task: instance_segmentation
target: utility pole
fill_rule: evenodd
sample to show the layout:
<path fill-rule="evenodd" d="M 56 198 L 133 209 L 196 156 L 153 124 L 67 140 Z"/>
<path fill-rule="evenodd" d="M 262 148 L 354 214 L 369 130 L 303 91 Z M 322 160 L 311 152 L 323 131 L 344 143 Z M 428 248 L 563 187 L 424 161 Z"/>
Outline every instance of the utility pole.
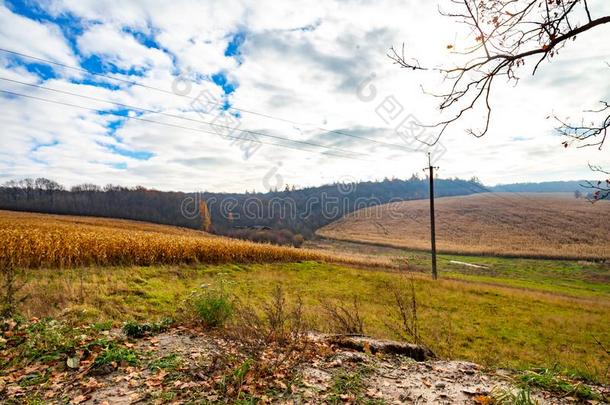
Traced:
<path fill-rule="evenodd" d="M 429 170 L 429 178 L 430 210 L 431 239 L 432 266 L 432 277 L 436 280 L 438 276 L 437 273 L 436 248 L 435 225 L 434 193 L 434 171 L 435 167 L 432 166 L 431 159 L 431 155 L 429 151 L 428 156 L 429 167 L 426 169 Z"/>

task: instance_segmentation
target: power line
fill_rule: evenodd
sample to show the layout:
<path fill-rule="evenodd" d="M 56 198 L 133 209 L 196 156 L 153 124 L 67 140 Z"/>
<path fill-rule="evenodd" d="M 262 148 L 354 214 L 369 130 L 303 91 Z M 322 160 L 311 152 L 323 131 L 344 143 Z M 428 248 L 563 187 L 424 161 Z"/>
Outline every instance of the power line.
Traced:
<path fill-rule="evenodd" d="M 195 128 L 187 127 L 179 125 L 161 122 L 138 117 L 125 116 L 118 113 L 110 112 L 63 102 L 54 100 L 46 99 L 45 98 L 18 93 L 0 89 L 0 92 L 11 95 L 59 105 L 82 109 L 98 113 L 103 113 L 117 116 L 125 119 L 129 119 L 156 124 L 164 126 L 208 134 L 219 135 L 218 133 Z M 343 155 L 328 152 L 322 152 L 303 149 L 277 143 L 269 143 L 254 139 L 249 139 L 249 141 L 267 145 L 279 146 L 280 147 L 313 153 L 318 153 L 353 160 L 365 160 Z M 242 140 L 243 138 L 226 135 L 222 135 L 223 137 L 231 139 Z M 288 140 L 291 142 L 296 142 L 298 141 Z"/>
<path fill-rule="evenodd" d="M 362 155 L 362 153 L 311 142 L 296 140 L 280 136 L 263 133 L 258 131 L 254 131 L 236 128 L 227 125 L 219 124 L 212 122 L 204 121 L 169 113 L 149 109 L 98 98 L 61 90 L 39 85 L 2 77 L 0 77 L 1 80 L 41 89 L 58 93 L 68 95 L 119 106 L 133 110 L 137 110 L 183 120 L 210 125 L 210 126 L 224 128 L 245 133 L 266 137 L 278 139 L 310 146 L 323 148 L 338 152 L 355 155 Z"/>
<path fill-rule="evenodd" d="M 22 53 L 6 49 L 0 47 L 0 51 L 3 52 L 38 61 L 89 74 L 90 75 L 97 76 L 152 90 L 175 96 L 187 98 L 193 100 L 197 100 L 197 98 L 182 94 L 178 94 L 174 92 L 129 80 L 111 76 L 106 74 L 94 72 L 83 68 L 72 66 Z M 332 133 L 366 141 L 389 147 L 399 148 L 410 151 L 412 150 L 404 145 L 381 141 L 336 130 L 330 130 L 312 125 L 266 114 L 247 109 L 231 106 L 229 108 L 234 110 L 275 120 L 300 126 L 310 126 L 320 131 L 327 133 Z M 211 101 L 205 101 L 209 104 L 225 107 L 223 103 Z"/>

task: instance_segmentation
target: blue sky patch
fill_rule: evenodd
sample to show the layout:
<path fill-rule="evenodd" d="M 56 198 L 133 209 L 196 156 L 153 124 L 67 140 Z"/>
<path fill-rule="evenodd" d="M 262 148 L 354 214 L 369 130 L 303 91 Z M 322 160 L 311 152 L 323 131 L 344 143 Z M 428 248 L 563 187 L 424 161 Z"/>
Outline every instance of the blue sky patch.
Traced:
<path fill-rule="evenodd" d="M 162 50 L 160 44 L 156 41 L 155 36 L 155 31 L 151 28 L 149 33 L 142 32 L 130 27 L 125 27 L 121 30 L 128 34 L 132 35 L 135 40 L 142 45 L 148 48 L 152 48 Z"/>
<path fill-rule="evenodd" d="M 58 78 L 59 76 L 51 66 L 47 64 L 41 63 L 28 63 L 23 59 L 15 57 L 10 57 L 9 68 L 16 66 L 20 66 L 25 68 L 29 72 L 35 74 L 43 80 Z"/>
<path fill-rule="evenodd" d="M 126 149 L 115 145 L 109 144 L 104 144 L 100 143 L 100 145 L 111 151 L 114 154 L 135 159 L 144 161 L 148 160 L 154 156 L 154 153 L 147 151 L 138 151 Z"/>
<path fill-rule="evenodd" d="M 30 150 L 31 154 L 32 153 L 36 152 L 42 148 L 49 147 L 51 147 L 59 145 L 59 141 L 56 140 L 48 143 L 36 143 Z"/>
<path fill-rule="evenodd" d="M 106 80 L 97 76 L 92 75 L 85 78 L 79 79 L 73 79 L 69 80 L 71 83 L 78 84 L 100 87 L 115 91 L 121 89 L 121 86 L 117 85 L 115 81 L 103 81 Z"/>
<path fill-rule="evenodd" d="M 123 170 L 127 169 L 127 163 L 123 162 L 119 163 L 116 163 L 112 164 L 112 167 L 116 169 Z"/>
<path fill-rule="evenodd" d="M 120 68 L 112 63 L 107 61 L 103 61 L 101 57 L 97 55 L 91 55 L 81 61 L 81 66 L 85 69 L 91 72 L 101 74 L 111 73 L 142 77 L 148 69 L 144 67 L 133 67 L 133 66 L 129 69 L 124 69 Z"/>
<path fill-rule="evenodd" d="M 229 57 L 233 57 L 241 64 L 241 47 L 245 41 L 246 37 L 246 32 L 238 32 L 234 34 L 229 42 L 223 56 Z"/>
<path fill-rule="evenodd" d="M 211 78 L 214 83 L 222 88 L 226 96 L 234 92 L 237 87 L 237 84 L 231 83 L 224 72 L 220 72 L 215 74 L 214 73 L 211 77 Z"/>
<path fill-rule="evenodd" d="M 102 110 L 98 111 L 98 114 L 104 116 L 113 116 L 118 118 L 110 120 L 106 123 L 107 133 L 114 138 L 120 141 L 121 139 L 117 134 L 118 129 L 119 129 L 123 126 L 127 119 L 130 119 L 130 117 L 137 117 L 143 115 L 143 112 L 139 111 L 135 111 L 124 108 L 118 108 L 116 109 L 106 110 Z M 126 118 L 119 118 L 124 117 Z"/>
<path fill-rule="evenodd" d="M 106 125 L 107 130 L 109 135 L 114 137 L 118 139 L 116 135 L 116 131 L 121 127 L 122 127 L 125 121 L 124 119 L 116 119 L 118 120 L 109 121 Z"/>

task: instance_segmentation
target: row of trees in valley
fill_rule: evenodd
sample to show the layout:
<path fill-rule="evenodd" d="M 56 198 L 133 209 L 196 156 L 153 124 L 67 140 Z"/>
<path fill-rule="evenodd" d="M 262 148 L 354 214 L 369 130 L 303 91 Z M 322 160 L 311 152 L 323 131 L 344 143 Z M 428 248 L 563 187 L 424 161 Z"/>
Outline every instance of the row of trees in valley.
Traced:
<path fill-rule="evenodd" d="M 44 178 L 9 181 L 0 187 L 0 209 L 71 215 L 81 215 L 131 219 L 198 229 L 245 239 L 286 244 L 301 245 L 303 238 L 312 238 L 315 230 L 357 209 L 397 201 L 428 198 L 428 181 L 413 175 L 409 180 L 390 179 L 376 182 L 340 183 L 300 189 L 288 188 L 284 191 L 276 191 L 265 193 L 199 193 L 167 192 L 141 187 L 126 187 L 113 185 L 99 186 L 92 184 L 81 184 L 68 189 L 54 181 Z M 484 187 L 475 180 L 437 179 L 436 196 L 464 195 L 485 191 Z"/>

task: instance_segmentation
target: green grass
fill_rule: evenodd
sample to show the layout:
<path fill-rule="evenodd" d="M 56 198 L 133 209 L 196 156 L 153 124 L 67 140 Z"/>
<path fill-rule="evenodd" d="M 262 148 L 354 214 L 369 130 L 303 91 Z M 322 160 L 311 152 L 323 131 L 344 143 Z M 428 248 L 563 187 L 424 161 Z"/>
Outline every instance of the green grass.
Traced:
<path fill-rule="evenodd" d="M 110 345 L 104 349 L 94 361 L 94 367 L 101 367 L 109 364 L 116 363 L 125 363 L 131 365 L 137 364 L 138 360 L 137 354 L 132 350 L 127 348 Z"/>
<path fill-rule="evenodd" d="M 151 361 L 148 366 L 151 371 L 156 371 L 160 369 L 168 371 L 175 371 L 179 368 L 182 363 L 181 358 L 177 354 L 173 353 L 173 354 L 168 355 L 161 358 L 157 359 Z"/>
<path fill-rule="evenodd" d="M 73 352 L 78 343 L 79 337 L 76 331 L 66 325 L 51 319 L 45 318 L 34 324 L 29 326 L 25 331 L 24 342 L 21 348 L 21 357 L 29 361 L 46 361 L 55 360 L 69 353 Z"/>
<path fill-rule="evenodd" d="M 582 261 L 575 261 L 494 257 L 449 255 L 438 255 L 437 263 L 440 276 L 484 282 L 495 283 L 552 292 L 556 292 L 574 296 L 610 296 L 610 263 L 601 263 Z M 387 253 L 397 254 L 414 269 L 427 272 L 430 267 L 430 254 L 394 249 L 390 249 Z M 488 268 L 474 268 L 450 262 L 455 261 L 485 266 Z"/>
<path fill-rule="evenodd" d="M 494 399 L 493 405 L 537 405 L 540 403 L 531 397 L 531 391 L 527 388 L 520 389 L 516 391 L 508 389 L 495 388 L 491 393 L 491 397 Z"/>
<path fill-rule="evenodd" d="M 467 270 L 457 270 L 448 277 L 447 272 L 441 271 L 441 279 L 435 282 L 422 274 L 415 275 L 415 287 L 419 304 L 418 314 L 422 338 L 441 356 L 475 361 L 486 366 L 525 369 L 536 367 L 552 368 L 556 366 L 563 372 L 607 382 L 608 359 L 592 337 L 610 346 L 610 297 L 605 286 L 591 278 L 591 274 L 607 274 L 605 269 L 572 263 L 559 266 L 553 261 L 534 261 L 511 259 L 462 257 L 452 256 L 450 260 L 461 260 L 473 263 L 487 263 L 494 266 L 494 274 L 469 274 Z M 388 285 L 408 287 L 403 276 L 394 272 L 350 268 L 336 265 L 303 262 L 288 264 L 201 266 L 197 267 L 139 267 L 86 269 L 84 276 L 85 302 L 79 303 L 80 294 L 67 288 L 70 270 L 39 270 L 28 287 L 32 297 L 24 309 L 31 315 L 61 315 L 77 322 L 123 321 L 133 319 L 140 321 L 177 315 L 178 308 L 183 308 L 185 299 L 206 284 L 223 285 L 227 293 L 235 294 L 242 300 L 260 300 L 270 296 L 277 283 L 282 285 L 289 299 L 300 295 L 304 302 L 306 319 L 319 329 L 326 329 L 329 321 L 321 315 L 320 299 L 352 301 L 354 296 L 359 300 L 366 334 L 385 338 L 398 338 L 391 325 L 398 325 Z M 588 288 L 571 288 L 579 283 Z M 74 286 L 80 285 L 78 279 L 73 279 Z M 509 260 L 516 264 L 510 269 Z"/>
<path fill-rule="evenodd" d="M 363 376 L 358 370 L 349 372 L 348 371 L 340 370 L 333 378 L 330 390 L 329 402 L 333 404 L 339 404 L 344 402 L 341 397 L 344 396 L 355 398 L 357 402 L 361 395 L 364 388 Z"/>
<path fill-rule="evenodd" d="M 540 370 L 531 370 L 521 375 L 519 378 L 521 385 L 527 388 L 532 387 L 536 387 L 541 388 L 547 391 L 553 392 L 567 396 L 572 396 L 582 400 L 600 400 L 602 399 L 588 387 L 581 384 L 574 384 L 563 377 L 553 370 L 547 369 Z"/>
<path fill-rule="evenodd" d="M 144 323 L 140 323 L 135 321 L 129 321 L 124 324 L 122 329 L 126 336 L 130 338 L 138 339 L 143 337 L 147 335 L 151 335 L 160 333 L 164 332 L 168 329 L 172 322 L 172 319 L 166 318 L 161 321 L 149 323 L 149 322 Z"/>

